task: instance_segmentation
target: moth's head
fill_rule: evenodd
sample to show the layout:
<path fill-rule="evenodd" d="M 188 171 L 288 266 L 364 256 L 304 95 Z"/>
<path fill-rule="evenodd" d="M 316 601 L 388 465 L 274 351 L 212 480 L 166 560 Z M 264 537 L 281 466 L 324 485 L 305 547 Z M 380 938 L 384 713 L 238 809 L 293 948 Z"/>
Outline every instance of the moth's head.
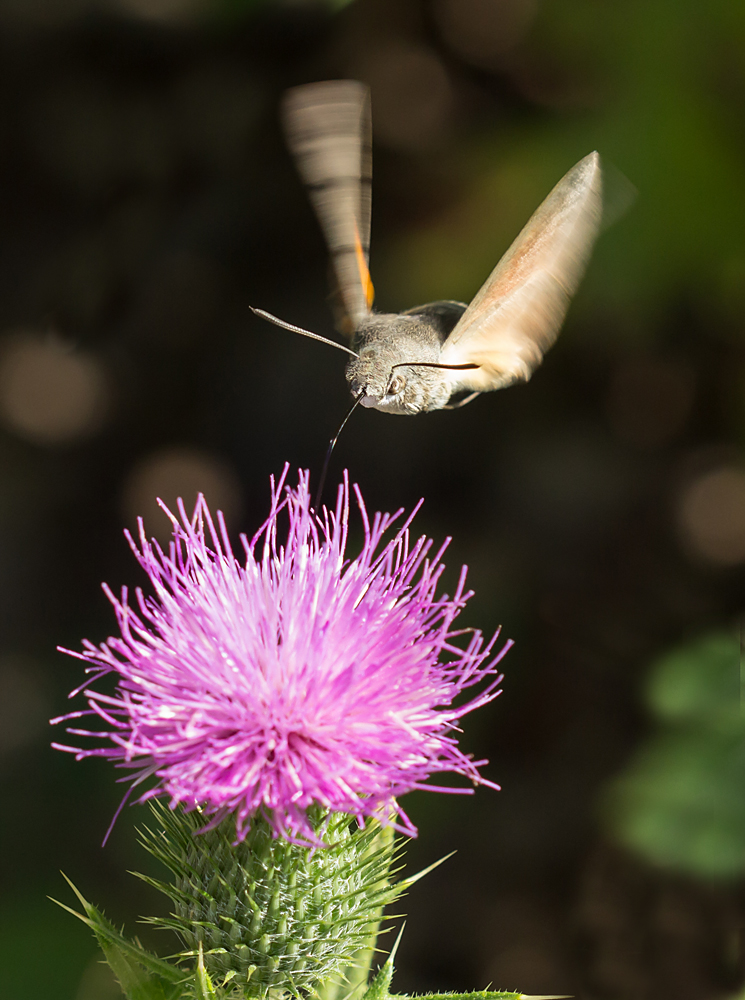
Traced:
<path fill-rule="evenodd" d="M 450 390 L 438 370 L 419 366 L 422 362 L 433 363 L 439 358 L 440 340 L 435 331 L 416 317 L 401 315 L 374 315 L 357 333 L 354 343 L 359 356 L 348 363 L 346 375 L 353 396 L 360 396 L 362 406 L 394 414 L 411 415 L 442 406 L 450 396 Z"/>
<path fill-rule="evenodd" d="M 367 408 L 375 408 L 385 412 L 403 414 L 414 414 L 426 408 L 426 395 L 415 380 L 408 379 L 402 371 L 387 369 L 381 372 L 376 365 L 374 359 L 367 359 L 372 362 L 368 367 L 364 363 L 356 367 L 353 361 L 348 367 L 359 369 L 353 373 L 348 371 L 351 393 L 356 397 L 361 395 L 360 404 Z"/>

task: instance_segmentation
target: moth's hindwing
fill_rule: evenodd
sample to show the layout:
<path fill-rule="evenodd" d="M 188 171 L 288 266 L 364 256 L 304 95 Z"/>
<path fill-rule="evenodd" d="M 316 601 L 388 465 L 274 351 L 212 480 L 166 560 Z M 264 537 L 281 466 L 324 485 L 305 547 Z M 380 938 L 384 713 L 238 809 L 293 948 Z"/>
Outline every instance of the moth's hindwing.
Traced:
<path fill-rule="evenodd" d="M 369 88 L 355 81 L 328 81 L 294 88 L 286 93 L 282 108 L 282 120 L 287 141 L 318 217 L 330 251 L 341 307 L 341 316 L 337 325 L 350 336 L 372 307 L 373 290 L 368 267 L 370 236 L 372 161 L 372 133 Z"/>

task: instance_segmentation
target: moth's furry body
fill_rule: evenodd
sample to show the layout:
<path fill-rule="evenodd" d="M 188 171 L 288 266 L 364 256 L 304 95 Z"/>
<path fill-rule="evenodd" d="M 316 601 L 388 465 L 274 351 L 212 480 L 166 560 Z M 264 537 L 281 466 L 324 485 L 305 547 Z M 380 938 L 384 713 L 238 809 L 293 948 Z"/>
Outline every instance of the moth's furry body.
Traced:
<path fill-rule="evenodd" d="M 583 274 L 599 227 L 602 201 L 601 169 L 597 152 L 582 158 L 549 193 L 468 306 L 440 301 L 398 315 L 372 313 L 373 290 L 368 269 L 371 213 L 372 135 L 369 89 L 354 81 L 328 81 L 295 88 L 284 96 L 283 119 L 286 136 L 322 227 L 331 253 L 336 286 L 337 328 L 351 339 L 351 348 L 341 348 L 357 355 L 348 365 L 346 376 L 355 397 L 365 406 L 391 413 L 409 415 L 448 407 L 455 392 L 469 392 L 467 398 L 529 379 L 558 334 L 571 298 Z"/>
<path fill-rule="evenodd" d="M 359 354 L 347 366 L 346 377 L 354 397 L 362 394 L 361 405 L 389 413 L 407 415 L 443 408 L 458 387 L 457 381 L 443 378 L 443 369 L 425 367 L 424 365 L 439 364 L 442 346 L 466 306 L 455 301 L 418 307 L 403 314 L 368 314 L 354 332 L 351 347 Z M 447 373 L 457 376 L 458 372 Z"/>

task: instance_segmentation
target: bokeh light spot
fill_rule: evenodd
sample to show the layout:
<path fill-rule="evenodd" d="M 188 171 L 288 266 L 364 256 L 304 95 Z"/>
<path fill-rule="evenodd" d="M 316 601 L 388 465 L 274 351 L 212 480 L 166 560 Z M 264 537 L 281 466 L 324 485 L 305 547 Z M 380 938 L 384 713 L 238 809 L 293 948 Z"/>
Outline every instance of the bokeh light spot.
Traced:
<path fill-rule="evenodd" d="M 678 511 L 678 524 L 684 544 L 694 555 L 711 564 L 722 566 L 733 566 L 745 561 L 745 469 L 734 466 L 723 466 L 705 473 L 688 484 L 679 498 Z"/>
<path fill-rule="evenodd" d="M 447 134 L 452 125 L 454 116 L 454 97 L 449 77 L 437 54 L 423 45 L 400 41 L 390 41 L 371 48 L 366 54 L 359 71 L 361 76 L 370 84 L 375 124 L 375 138 L 388 146 L 408 151 L 427 150 L 438 144 Z"/>
<path fill-rule="evenodd" d="M 7 336 L 0 350 L 0 418 L 7 427 L 28 440 L 41 445 L 65 444 L 90 435 L 99 428 L 106 414 L 110 395 L 105 372 L 99 360 L 90 353 L 77 350 L 57 336 L 32 332 L 21 332 Z"/>
<path fill-rule="evenodd" d="M 175 447 L 148 454 L 133 467 L 125 481 L 122 496 L 123 512 L 129 526 L 134 527 L 138 516 L 142 516 L 148 536 L 155 536 L 161 543 L 171 538 L 171 523 L 157 504 L 158 497 L 175 513 L 178 497 L 183 499 L 187 512 L 192 513 L 199 492 L 204 494 L 213 512 L 221 509 L 230 528 L 240 514 L 241 502 L 240 486 L 234 472 L 226 462 L 211 453 L 193 448 Z"/>

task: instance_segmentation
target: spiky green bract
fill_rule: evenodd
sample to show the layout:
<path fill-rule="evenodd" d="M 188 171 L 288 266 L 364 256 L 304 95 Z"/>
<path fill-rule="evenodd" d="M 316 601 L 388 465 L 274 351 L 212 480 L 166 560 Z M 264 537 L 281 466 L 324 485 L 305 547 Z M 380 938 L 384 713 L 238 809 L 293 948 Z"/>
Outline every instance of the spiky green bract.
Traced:
<path fill-rule="evenodd" d="M 327 846 L 315 850 L 275 837 L 269 821 L 256 818 L 244 839 L 237 842 L 235 821 L 231 816 L 211 828 L 200 811 L 172 810 L 156 799 L 150 804 L 160 827 L 141 831 L 143 845 L 173 873 L 172 884 L 140 876 L 170 897 L 176 909 L 169 918 L 149 918 L 147 922 L 175 931 L 185 946 L 181 960 L 192 960 L 204 953 L 204 984 L 226 984 L 229 997 L 261 998 L 282 992 L 297 996 L 327 992 L 327 984 L 340 981 L 377 933 L 383 907 L 397 899 L 412 880 L 390 884 L 397 853 L 392 830 L 370 820 L 363 829 L 350 816 L 316 811 L 312 817 L 317 835 Z"/>
<path fill-rule="evenodd" d="M 483 991 L 463 993 L 428 994 L 411 997 L 407 995 L 390 993 L 390 987 L 394 972 L 394 960 L 403 932 L 403 927 L 387 959 L 373 978 L 361 1000 L 571 1000 L 566 996 L 528 996 L 519 992 L 507 991 Z"/>
<path fill-rule="evenodd" d="M 82 914 L 55 900 L 58 905 L 80 919 L 93 930 L 99 945 L 128 1000 L 179 1000 L 183 997 L 193 995 L 184 972 L 143 949 L 139 943 L 127 940 L 106 918 L 101 911 L 87 901 L 70 880 L 64 876 L 84 909 Z"/>
<path fill-rule="evenodd" d="M 569 995 L 527 995 L 520 992 L 508 991 L 478 991 L 465 993 L 425 994 L 413 996 L 398 994 L 388 994 L 385 1000 L 573 1000 Z M 365 995 L 364 1000 L 378 1000 L 371 993 L 376 981 L 372 982 L 370 989 Z"/>

